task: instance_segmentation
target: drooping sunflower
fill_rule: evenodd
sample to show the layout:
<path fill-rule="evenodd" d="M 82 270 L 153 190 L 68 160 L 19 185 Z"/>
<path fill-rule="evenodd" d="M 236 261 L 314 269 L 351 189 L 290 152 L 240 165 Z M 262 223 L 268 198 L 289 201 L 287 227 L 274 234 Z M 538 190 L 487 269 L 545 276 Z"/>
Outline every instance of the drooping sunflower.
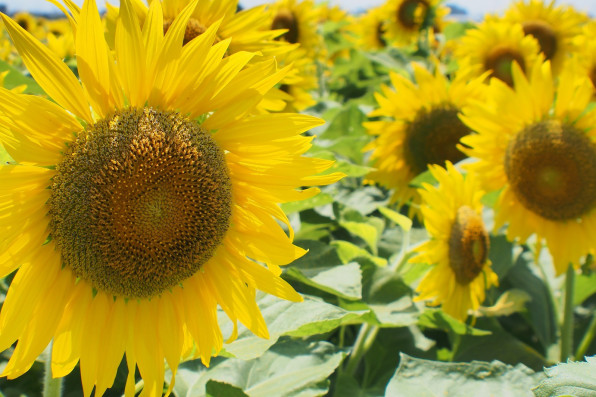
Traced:
<path fill-rule="evenodd" d="M 491 77 L 495 77 L 511 85 L 512 83 L 511 66 L 513 62 L 518 63 L 523 71 L 530 70 L 539 53 L 539 47 L 537 41 L 531 36 L 525 36 L 521 25 L 493 19 L 486 20 L 475 29 L 469 29 L 459 42 L 454 51 L 454 55 L 457 60 L 461 73 L 467 73 L 472 76 L 477 76 L 489 71 Z"/>
<path fill-rule="evenodd" d="M 419 191 L 423 201 L 421 208 L 425 227 L 432 238 L 416 249 L 417 255 L 410 262 L 434 265 L 423 278 L 416 289 L 419 294 L 414 300 L 431 300 L 430 305 L 442 305 L 442 309 L 448 314 L 461 321 L 465 321 L 469 310 L 476 310 L 484 300 L 486 289 L 498 285 L 498 278 L 491 268 L 491 262 L 488 258 L 489 248 L 489 237 L 482 219 L 482 208 L 481 199 L 484 193 L 479 187 L 473 175 L 463 176 L 450 162 L 446 162 L 446 169 L 436 165 L 429 166 L 429 170 L 438 182 L 438 187 L 425 183 L 424 188 Z"/>
<path fill-rule="evenodd" d="M 581 31 L 582 24 L 588 20 L 587 16 L 581 14 L 571 7 L 555 6 L 554 1 L 546 2 L 548 0 L 521 0 L 512 4 L 505 14 L 503 19 L 509 22 L 521 24 L 526 35 L 530 35 L 537 40 L 541 51 L 547 60 L 551 60 L 551 66 L 554 74 L 558 74 L 565 60 L 574 49 L 573 40 Z"/>
<path fill-rule="evenodd" d="M 438 67 L 434 74 L 414 62 L 413 67 L 416 84 L 393 72 L 389 72 L 393 88 L 382 86 L 382 93 L 375 93 L 379 108 L 370 113 L 370 117 L 382 117 L 381 120 L 364 123 L 369 133 L 376 136 L 375 140 L 365 147 L 365 150 L 373 150 L 371 157 L 372 164 L 376 169 L 368 174 L 367 179 L 394 190 L 391 200 L 400 205 L 410 203 L 410 215 L 417 214 L 416 208 L 420 200 L 417 189 L 409 185 L 413 178 L 427 170 L 427 164 L 437 164 L 442 165 L 447 161 L 456 162 L 466 157 L 457 147 L 460 138 L 470 133 L 470 129 L 459 120 L 458 115 L 463 106 L 470 100 L 483 98 L 484 88 L 481 77 L 471 80 L 456 77 L 451 83 L 442 75 Z"/>
<path fill-rule="evenodd" d="M 199 1 L 190 1 L 164 34 L 161 2 L 153 0 L 142 29 L 129 0 L 122 0 L 116 30 L 114 52 L 107 45 L 96 3 L 88 0 L 80 10 L 71 6 L 80 83 L 65 63 L 8 17 L 1 16 L 29 71 L 52 100 L 0 90 L 1 142 L 16 163 L 0 166 L 1 277 L 17 270 L 0 313 L 0 352 L 19 342 L 1 375 L 13 378 L 25 373 L 52 339 L 52 376 L 66 376 L 79 361 L 84 395 L 101 396 L 112 383 L 124 354 L 129 369 L 126 396 L 134 395 L 135 371 L 138 366 L 146 395 L 161 395 L 164 381 L 164 357 L 174 374 L 182 356 L 200 357 L 205 364 L 222 348 L 223 338 L 215 314 L 218 304 L 236 325 L 238 320 L 257 335 L 267 337 L 267 327 L 254 300 L 256 288 L 294 302 L 302 299 L 280 276 L 280 268 L 306 252 L 292 244 L 292 230 L 278 203 L 312 197 L 319 189 L 301 187 L 332 183 L 342 175 L 315 176 L 330 166 L 331 162 L 302 156 L 312 140 L 299 134 L 321 123 L 321 119 L 297 114 L 255 114 L 252 109 L 288 70 L 277 70 L 273 60 L 245 67 L 253 54 L 244 52 L 224 57 L 231 40 L 216 41 L 216 25 L 183 46 L 185 29 Z M 287 233 L 277 221 L 287 225 Z"/>
<path fill-rule="evenodd" d="M 489 103 L 475 103 L 464 109 L 462 120 L 476 133 L 461 139 L 468 148 L 462 148 L 468 155 L 479 160 L 469 165 L 470 172 L 476 172 L 486 191 L 501 190 L 496 207 L 495 228 L 508 223 L 507 236 L 511 241 L 517 239 L 523 243 L 533 234 L 545 242 L 552 255 L 557 274 L 565 272 L 571 262 L 578 266 L 580 258 L 594 248 L 596 226 L 596 112 L 588 110 L 593 88 L 587 77 L 576 72 L 576 68 L 566 66 L 559 76 L 558 84 L 553 78 L 549 62 L 537 62 L 526 78 L 518 65 L 513 67 L 514 90 L 494 79 L 486 96 L 494 99 Z"/>
<path fill-rule="evenodd" d="M 387 39 L 397 46 L 406 46 L 414 43 L 425 28 L 431 29 L 435 26 L 440 26 L 444 17 L 449 13 L 449 9 L 441 5 L 442 0 L 388 0 L 382 7 L 386 22 L 385 29 Z"/>

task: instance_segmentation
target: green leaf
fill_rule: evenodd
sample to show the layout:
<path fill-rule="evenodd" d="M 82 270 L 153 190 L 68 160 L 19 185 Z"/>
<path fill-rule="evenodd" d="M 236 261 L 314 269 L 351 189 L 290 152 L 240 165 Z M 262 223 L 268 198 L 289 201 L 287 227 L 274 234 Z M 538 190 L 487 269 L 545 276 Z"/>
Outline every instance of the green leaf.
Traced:
<path fill-rule="evenodd" d="M 359 265 L 354 262 L 348 263 L 352 258 L 344 261 L 338 254 L 336 247 L 332 245 L 328 245 L 317 241 L 297 241 L 296 244 L 301 247 L 309 250 L 308 254 L 298 259 L 287 267 L 285 275 L 305 284 L 326 292 L 349 300 L 360 299 L 362 295 L 361 273 Z"/>
<path fill-rule="evenodd" d="M 511 366 L 498 361 L 486 362 L 474 361 L 470 363 L 449 363 L 413 358 L 401 352 L 399 366 L 387 386 L 385 396 L 392 397 L 410 396 L 424 397 L 457 396 L 531 396 L 530 388 L 544 375 L 536 373 L 522 364 Z"/>
<path fill-rule="evenodd" d="M 490 331 L 474 328 L 455 319 L 442 311 L 438 309 L 427 309 L 420 315 L 418 323 L 422 327 L 438 329 L 452 332 L 459 335 L 473 335 L 475 336 L 490 335 Z"/>
<path fill-rule="evenodd" d="M 213 380 L 209 380 L 206 385 L 206 397 L 250 397 L 239 388 L 234 386 L 227 383 L 220 382 Z"/>
<path fill-rule="evenodd" d="M 563 396 L 586 397 L 592 397 L 596 395 L 596 356 L 586 357 L 586 362 L 574 362 L 562 363 L 544 370 L 547 377 L 537 387 L 533 389 L 534 393 L 537 397 L 550 397 Z"/>
<path fill-rule="evenodd" d="M 366 223 L 347 221 L 343 221 L 339 224 L 352 234 L 364 240 L 373 253 L 377 253 L 377 247 L 378 233 L 377 228 L 371 225 Z"/>
<path fill-rule="evenodd" d="M 412 220 L 406 216 L 399 213 L 386 207 L 380 206 L 378 209 L 384 216 L 395 223 L 399 226 L 404 230 L 407 231 L 411 230 L 412 224 Z"/>
<path fill-rule="evenodd" d="M 589 274 L 582 274 L 576 277 L 575 284 L 573 304 L 576 306 L 582 304 L 585 300 L 591 296 L 596 293 L 596 272 L 593 272 Z"/>
<path fill-rule="evenodd" d="M 312 342 L 286 339 L 279 342 L 260 357 L 248 361 L 237 359 L 227 359 L 202 372 L 193 385 L 187 392 L 186 396 L 200 397 L 205 396 L 207 380 L 213 380 L 235 386 L 251 397 L 269 397 L 273 396 L 302 397 L 321 396 L 327 393 L 329 385 L 328 377 L 332 374 L 342 361 L 346 354 L 328 342 Z"/>
<path fill-rule="evenodd" d="M 37 83 L 34 79 L 25 76 L 16 69 L 4 61 L 0 60 L 0 72 L 10 71 L 7 75 L 4 80 L 4 88 L 10 89 L 22 85 L 26 85 L 27 87 L 24 92 L 29 94 L 44 95 L 46 94 L 41 87 Z"/>
<path fill-rule="evenodd" d="M 409 182 L 409 186 L 416 188 L 421 188 L 423 187 L 423 183 L 427 183 L 431 185 L 433 185 L 437 184 L 437 181 L 429 170 L 426 170 L 415 177 Z"/>
<path fill-rule="evenodd" d="M 284 202 L 281 206 L 284 212 L 288 215 L 294 213 L 299 212 L 328 204 L 334 201 L 334 197 L 326 193 L 320 193 L 315 196 L 305 200 L 293 202 L 285 203 Z"/>
<path fill-rule="evenodd" d="M 329 244 L 337 249 L 337 253 L 339 257 L 343 263 L 347 263 L 358 258 L 365 258 L 369 260 L 378 266 L 387 266 L 387 260 L 371 254 L 364 249 L 350 242 L 342 240 L 334 240 Z"/>
<path fill-rule="evenodd" d="M 259 298 L 257 301 L 269 331 L 269 339 L 258 338 L 243 326 L 239 324 L 239 334 L 237 340 L 224 346 L 225 352 L 241 359 L 252 359 L 260 356 L 272 346 L 282 335 L 303 336 L 308 336 L 325 333 L 345 324 L 358 324 L 364 321 L 363 317 L 367 315 L 369 311 L 349 311 L 309 296 L 304 296 L 304 301 L 299 303 L 289 302 L 266 294 L 258 294 Z M 232 324 L 223 312 L 218 312 L 218 318 L 224 335 L 230 335 L 232 331 Z"/>
<path fill-rule="evenodd" d="M 366 131 L 362 124 L 366 120 L 366 116 L 362 110 L 355 104 L 346 104 L 339 112 L 335 113 L 334 117 L 328 121 L 328 127 L 324 133 L 320 137 L 320 139 L 336 139 L 348 136 L 361 136 L 366 134 Z"/>
<path fill-rule="evenodd" d="M 530 301 L 526 303 L 528 319 L 536 335 L 545 348 L 556 342 L 557 338 L 557 327 L 555 319 L 555 311 L 551 296 L 547 286 L 544 281 L 535 274 L 529 266 L 533 261 L 532 252 L 526 252 L 518 256 L 514 266 L 508 272 L 505 281 L 513 288 L 524 290 L 531 297 Z"/>

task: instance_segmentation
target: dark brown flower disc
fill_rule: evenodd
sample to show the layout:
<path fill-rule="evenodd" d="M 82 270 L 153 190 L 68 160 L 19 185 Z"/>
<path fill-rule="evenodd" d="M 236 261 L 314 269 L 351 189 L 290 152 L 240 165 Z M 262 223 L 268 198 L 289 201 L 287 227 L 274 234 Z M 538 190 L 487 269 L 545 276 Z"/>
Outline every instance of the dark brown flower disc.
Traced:
<path fill-rule="evenodd" d="M 397 22 L 404 27 L 410 30 L 416 30 L 420 29 L 424 22 L 430 7 L 427 1 L 423 0 L 404 0 L 397 9 Z"/>
<path fill-rule="evenodd" d="M 464 125 L 458 116 L 458 109 L 452 106 L 444 106 L 431 109 L 420 109 L 413 121 L 406 126 L 405 132 L 406 136 L 404 148 L 406 161 L 411 170 L 416 174 L 426 171 L 428 164 L 444 165 L 446 160 L 456 163 L 466 157 L 456 146 L 461 138 L 471 133 L 470 129 Z"/>
<path fill-rule="evenodd" d="M 271 29 L 275 30 L 280 29 L 287 29 L 287 32 L 279 36 L 278 39 L 282 39 L 290 43 L 294 44 L 299 42 L 300 32 L 299 23 L 294 13 L 289 10 L 281 9 L 277 13 L 272 23 Z"/>
<path fill-rule="evenodd" d="M 530 125 L 516 135 L 509 144 L 505 156 L 505 171 L 511 187 L 517 198 L 525 208 L 549 220 L 558 221 L 577 219 L 593 208 L 596 203 L 596 147 L 586 134 L 574 127 L 555 120 L 540 122 Z"/>
<path fill-rule="evenodd" d="M 510 48 L 506 47 L 497 47 L 491 51 L 485 60 L 484 66 L 484 70 L 491 71 L 491 77 L 495 77 L 501 80 L 510 86 L 513 86 L 512 64 L 515 61 L 525 73 L 526 66 L 522 55 Z"/>
<path fill-rule="evenodd" d="M 558 43 L 556 35 L 551 26 L 542 21 L 529 21 L 523 23 L 523 30 L 526 35 L 532 35 L 538 42 L 541 51 L 545 56 L 547 60 L 552 59 L 556 54 L 558 47 Z"/>
<path fill-rule="evenodd" d="M 224 154 L 208 132 L 195 123 L 174 112 L 163 112 L 150 108 L 138 109 L 130 108 L 113 114 L 81 132 L 69 146 L 56 170 L 51 187 L 49 209 L 51 235 L 60 250 L 64 266 L 71 268 L 76 276 L 88 281 L 97 289 L 119 296 L 131 298 L 149 298 L 169 289 L 195 274 L 214 254 L 229 227 L 232 206 L 231 185 Z"/>
<path fill-rule="evenodd" d="M 473 209 L 468 206 L 463 206 L 458 209 L 456 217 L 452 226 L 448 243 L 449 245 L 449 264 L 455 275 L 457 282 L 461 285 L 467 285 L 475 279 L 480 273 L 484 267 L 488 259 L 489 245 L 489 238 L 484 226 L 482 219 Z"/>

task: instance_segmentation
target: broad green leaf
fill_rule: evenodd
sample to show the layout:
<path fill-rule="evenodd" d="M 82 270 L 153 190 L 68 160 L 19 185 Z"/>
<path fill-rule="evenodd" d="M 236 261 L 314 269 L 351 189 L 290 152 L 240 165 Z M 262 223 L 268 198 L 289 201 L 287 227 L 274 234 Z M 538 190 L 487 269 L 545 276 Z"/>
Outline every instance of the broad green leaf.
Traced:
<path fill-rule="evenodd" d="M 27 77 L 22 74 L 16 69 L 4 61 L 0 60 L 0 72 L 8 71 L 8 73 L 4 80 L 4 87 L 10 89 L 22 85 L 26 85 L 27 87 L 24 92 L 29 94 L 44 95 L 46 94 L 41 87 L 37 83 L 33 78 Z"/>
<path fill-rule="evenodd" d="M 266 294 L 257 294 L 261 297 L 257 301 L 269 330 L 270 339 L 263 339 L 254 335 L 243 326 L 239 324 L 239 334 L 237 340 L 229 344 L 224 345 L 224 351 L 235 357 L 247 360 L 258 357 L 270 348 L 282 335 L 307 336 L 325 333 L 345 324 L 362 323 L 368 311 L 349 311 L 309 296 L 304 296 L 304 301 L 299 303 L 289 302 Z M 224 335 L 230 335 L 232 331 L 232 325 L 223 312 L 219 312 L 219 321 Z"/>
<path fill-rule="evenodd" d="M 445 331 L 449 331 L 459 335 L 471 335 L 475 336 L 490 335 L 490 331 L 474 328 L 455 319 L 442 311 L 438 309 L 427 309 L 420 315 L 418 323 L 421 327 L 440 329 Z"/>
<path fill-rule="evenodd" d="M 499 323 L 490 320 L 485 318 L 477 318 L 476 328 L 488 329 L 491 331 L 491 335 L 461 335 L 459 338 L 459 346 L 451 357 L 452 361 L 465 361 L 480 360 L 485 361 L 498 360 L 505 363 L 513 365 L 521 363 L 535 370 L 541 370 L 546 363 L 545 358 L 533 348 L 523 342 L 500 327 Z"/>
<path fill-rule="evenodd" d="M 298 259 L 286 268 L 285 275 L 296 280 L 326 292 L 349 300 L 360 299 L 362 295 L 361 273 L 359 265 L 354 262 L 349 262 L 352 258 L 348 260 L 342 260 L 335 246 L 326 244 L 316 241 L 297 241 L 296 244 L 301 247 L 309 250 L 308 254 Z"/>
<path fill-rule="evenodd" d="M 402 353 L 400 357 L 400 365 L 387 386 L 385 397 L 409 397 L 413 396 L 422 397 L 463 396 L 532 396 L 530 388 L 544 376 L 535 372 L 521 364 L 513 366 L 496 361 L 488 362 L 473 361 L 469 363 L 448 363 L 414 358 Z"/>
<path fill-rule="evenodd" d="M 437 181 L 434 177 L 430 171 L 426 170 L 415 177 L 409 182 L 409 186 L 416 188 L 421 188 L 423 187 L 423 183 L 427 183 L 431 185 L 436 185 Z"/>
<path fill-rule="evenodd" d="M 539 339 L 545 348 L 556 342 L 557 338 L 557 327 L 555 319 L 555 311 L 552 300 L 551 295 L 545 282 L 532 271 L 529 264 L 533 262 L 532 252 L 527 252 L 518 256 L 514 266 L 508 272 L 504 282 L 506 282 L 513 288 L 524 290 L 532 298 L 526 303 L 527 311 L 527 317 L 536 335 Z"/>
<path fill-rule="evenodd" d="M 261 356 L 252 360 L 230 359 L 222 361 L 206 370 L 201 371 L 200 375 L 185 396 L 201 397 L 206 395 L 206 385 L 209 380 L 213 380 L 231 385 L 241 390 L 247 395 L 253 397 L 269 397 L 273 396 L 302 397 L 321 396 L 327 393 L 329 385 L 328 377 L 332 374 L 342 361 L 346 354 L 328 342 L 314 342 L 285 339 L 276 344 Z"/>
<path fill-rule="evenodd" d="M 368 215 L 374 212 L 378 207 L 387 205 L 389 200 L 388 195 L 375 186 L 365 186 L 354 190 L 340 189 L 335 196 L 335 200 L 349 208 L 353 209 L 359 212 L 363 215 Z"/>
<path fill-rule="evenodd" d="M 327 140 L 340 138 L 348 136 L 361 136 L 366 134 L 365 129 L 361 124 L 366 120 L 366 116 L 362 110 L 355 104 L 348 104 L 341 109 L 341 111 L 337 112 L 332 119 L 328 120 L 328 126 L 325 132 L 319 138 Z"/>
<path fill-rule="evenodd" d="M 562 396 L 585 397 L 591 397 L 596 396 L 596 356 L 586 357 L 586 361 L 562 363 L 544 370 L 547 377 L 537 387 L 533 389 L 534 393 L 537 397 L 555 397 Z"/>
<path fill-rule="evenodd" d="M 209 380 L 206 384 L 206 397 L 250 397 L 239 388 L 224 382 L 220 382 L 213 380 Z"/>

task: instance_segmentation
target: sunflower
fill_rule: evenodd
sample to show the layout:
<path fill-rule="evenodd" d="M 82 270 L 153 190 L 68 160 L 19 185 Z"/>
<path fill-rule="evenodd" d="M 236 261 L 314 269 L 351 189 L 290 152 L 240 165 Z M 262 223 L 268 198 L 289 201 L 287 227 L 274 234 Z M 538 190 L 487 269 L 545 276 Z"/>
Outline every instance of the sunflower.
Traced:
<path fill-rule="evenodd" d="M 74 56 L 75 51 L 74 44 L 74 38 L 67 19 L 63 18 L 59 19 L 50 20 L 45 23 L 45 29 L 47 30 L 47 34 L 46 38 L 48 47 L 58 55 L 62 59 Z"/>
<path fill-rule="evenodd" d="M 286 31 L 279 36 L 280 40 L 293 44 L 300 44 L 301 47 L 311 59 L 324 58 L 323 45 L 321 36 L 317 33 L 317 26 L 319 15 L 319 11 L 312 0 L 279 0 L 269 5 L 269 12 L 270 28 L 276 30 L 285 29 Z"/>
<path fill-rule="evenodd" d="M 592 93 L 592 86 L 587 77 L 577 73 L 574 67 L 565 67 L 560 75 L 558 84 L 554 81 L 549 63 L 537 62 L 527 78 L 518 66 L 513 67 L 514 90 L 494 80 L 489 88 L 488 97 L 494 100 L 489 103 L 474 103 L 464 109 L 462 120 L 477 133 L 463 138 L 462 142 L 469 147 L 462 150 L 479 161 L 469 164 L 469 170 L 477 173 L 485 189 L 489 191 L 501 190 L 496 207 L 495 228 L 508 223 L 507 235 L 510 240 L 519 239 L 523 244 L 532 233 L 545 242 L 552 256 L 557 274 L 563 273 L 571 263 L 578 265 L 579 259 L 593 249 L 596 232 L 596 146 L 596 112 L 588 110 Z"/>
<path fill-rule="evenodd" d="M 13 15 L 13 19 L 24 29 L 39 39 L 43 38 L 45 34 L 42 21 L 31 14 L 26 12 L 18 12 Z"/>
<path fill-rule="evenodd" d="M 387 39 L 397 46 L 406 46 L 415 42 L 419 37 L 423 29 L 430 28 L 437 26 L 442 25 L 441 19 L 449 13 L 449 9 L 440 5 L 443 0 L 388 0 L 382 7 L 386 22 L 385 29 Z"/>
<path fill-rule="evenodd" d="M 379 108 L 370 113 L 370 117 L 383 117 L 378 121 L 363 123 L 370 134 L 377 136 L 364 150 L 372 150 L 371 159 L 375 170 L 368 174 L 367 179 L 394 190 L 391 200 L 400 205 L 410 203 L 410 215 L 417 214 L 416 207 L 420 200 L 417 190 L 409 185 L 413 178 L 427 170 L 427 164 L 436 164 L 443 165 L 447 160 L 456 162 L 466 157 L 456 146 L 461 138 L 471 132 L 459 119 L 457 114 L 470 100 L 482 98 L 484 87 L 481 78 L 470 80 L 458 78 L 450 83 L 437 67 L 434 75 L 415 62 L 413 66 L 416 85 L 404 77 L 390 71 L 390 76 L 394 89 L 382 85 L 382 93 L 375 93 Z"/>
<path fill-rule="evenodd" d="M 461 39 L 454 52 L 454 56 L 458 62 L 460 70 L 473 76 L 477 76 L 488 71 L 491 77 L 495 77 L 510 85 L 512 84 L 511 65 L 514 61 L 525 71 L 531 69 L 539 52 L 539 46 L 533 36 L 525 36 L 521 25 L 487 18 L 477 29 L 469 29 Z"/>
<path fill-rule="evenodd" d="M 306 252 L 292 244 L 292 230 L 278 203 L 313 197 L 319 189 L 302 187 L 335 182 L 342 174 L 314 175 L 329 168 L 332 162 L 302 156 L 312 140 L 299 134 L 323 121 L 310 116 L 291 114 L 256 114 L 251 110 L 287 70 L 277 70 L 273 60 L 245 66 L 253 54 L 247 52 L 225 56 L 230 39 L 213 44 L 218 28 L 217 24 L 183 46 L 185 29 L 199 1 L 189 2 L 164 34 L 161 2 L 153 0 L 142 30 L 130 0 L 122 0 L 116 29 L 115 52 L 108 49 L 95 1 L 88 0 L 80 10 L 71 6 L 80 81 L 60 59 L 7 16 L 1 16 L 29 71 L 52 100 L 0 90 L 1 141 L 16 163 L 0 167 L 1 277 L 17 270 L 0 313 L 0 352 L 19 342 L 1 375 L 13 378 L 25 373 L 52 339 L 52 376 L 65 377 L 79 361 L 84 394 L 101 396 L 112 383 L 124 354 L 129 369 L 126 396 L 133 396 L 137 366 L 147 395 L 161 395 L 164 381 L 164 357 L 174 375 L 182 357 L 200 357 L 206 366 L 222 347 L 223 339 L 216 315 L 218 304 L 236 325 L 238 320 L 258 336 L 267 337 L 267 327 L 254 300 L 256 288 L 294 302 L 303 299 L 280 276 L 280 268 Z"/>
<path fill-rule="evenodd" d="M 507 11 L 503 19 L 509 22 L 522 24 L 524 34 L 533 36 L 538 42 L 541 51 L 547 60 L 551 60 L 551 66 L 554 73 L 558 74 L 564 61 L 574 49 L 573 40 L 581 31 L 581 25 L 589 19 L 575 10 L 571 7 L 555 6 L 553 1 L 546 3 L 542 0 L 520 0 L 512 5 Z"/>
<path fill-rule="evenodd" d="M 582 34 L 578 35 L 574 40 L 577 50 L 573 55 L 577 62 L 580 68 L 580 72 L 589 77 L 596 92 L 596 43 L 593 39 L 596 34 L 596 21 L 593 20 L 583 26 Z"/>
<path fill-rule="evenodd" d="M 383 7 L 374 7 L 369 9 L 368 9 L 366 13 L 361 15 L 350 27 L 350 30 L 354 33 L 355 45 L 358 49 L 366 51 L 376 50 L 380 50 L 386 47 L 388 43 L 385 37 L 385 25 L 384 23 L 385 15 Z"/>
<path fill-rule="evenodd" d="M 491 262 L 488 258 L 489 246 L 489 237 L 483 222 L 481 198 L 484 192 L 479 189 L 473 175 L 463 176 L 450 162 L 446 162 L 446 169 L 436 165 L 429 166 L 429 170 L 438 182 L 438 188 L 426 183 L 420 191 L 423 201 L 421 208 L 425 226 L 431 238 L 415 250 L 418 254 L 410 262 L 434 265 L 423 278 L 416 289 L 419 294 L 414 300 L 432 300 L 431 305 L 441 305 L 444 312 L 461 321 L 465 320 L 469 310 L 477 310 L 485 298 L 485 290 L 498 283 L 497 275 L 491 270 Z"/>
<path fill-rule="evenodd" d="M 260 52 L 264 56 L 278 55 L 290 51 L 293 47 L 275 39 L 282 33 L 271 30 L 269 26 L 269 17 L 265 10 L 266 6 L 259 6 L 237 12 L 238 0 L 199 0 L 198 6 L 193 12 L 185 31 L 185 43 L 201 34 L 215 24 L 219 25 L 216 35 L 216 41 L 231 39 L 227 53 L 232 54 L 242 51 Z M 164 31 L 167 31 L 174 19 L 183 10 L 187 3 L 186 1 L 170 0 L 161 0 L 163 11 L 163 23 Z M 105 20 L 108 42 L 112 44 L 116 33 L 116 23 L 118 15 L 118 8 L 108 4 Z M 133 8 L 142 26 L 148 13 L 149 9 L 141 0 L 132 0 Z"/>

